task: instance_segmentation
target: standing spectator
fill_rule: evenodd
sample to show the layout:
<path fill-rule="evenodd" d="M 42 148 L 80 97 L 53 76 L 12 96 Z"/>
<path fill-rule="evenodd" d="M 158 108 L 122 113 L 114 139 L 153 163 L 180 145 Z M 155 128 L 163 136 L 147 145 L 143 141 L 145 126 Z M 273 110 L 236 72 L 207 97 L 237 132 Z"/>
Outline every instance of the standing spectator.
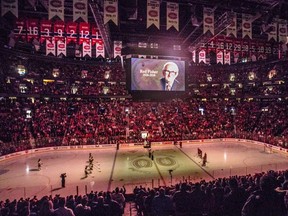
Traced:
<path fill-rule="evenodd" d="M 109 216 L 110 212 L 109 214 L 109 205 L 104 203 L 104 199 L 103 196 L 99 196 L 98 199 L 98 200 L 95 206 L 93 206 L 91 212 L 92 210 L 92 215 L 95 216 Z"/>
<path fill-rule="evenodd" d="M 223 207 L 224 215 L 227 216 L 241 216 L 241 211 L 247 198 L 246 195 L 246 193 L 244 189 L 240 187 L 238 187 L 238 183 L 236 178 L 231 178 L 229 181 L 229 185 L 230 191 L 224 198 L 224 203 Z"/>
<path fill-rule="evenodd" d="M 122 210 L 122 213 L 124 213 L 125 203 L 125 198 L 123 194 L 120 190 L 118 186 L 117 188 L 116 186 L 115 191 L 116 192 L 112 193 L 112 199 L 119 203 L 120 206 Z"/>
<path fill-rule="evenodd" d="M 197 182 L 196 184 L 195 182 L 194 188 L 191 193 L 190 198 L 190 212 L 192 215 L 199 216 L 197 215 L 202 216 L 202 214 L 204 210 L 205 192 L 201 190 L 200 185 L 201 184 Z"/>
<path fill-rule="evenodd" d="M 220 180 L 217 180 L 213 188 L 212 189 L 212 193 L 215 198 L 215 215 L 220 216 L 224 215 L 223 214 L 222 212 L 222 208 L 224 197 L 224 190 L 220 183 Z"/>
<path fill-rule="evenodd" d="M 72 209 L 66 207 L 66 201 L 65 197 L 60 197 L 59 200 L 59 208 L 56 209 L 54 213 L 55 215 L 56 216 L 75 216 Z"/>
<path fill-rule="evenodd" d="M 50 201 L 46 195 L 45 197 L 44 197 L 40 200 L 40 204 L 39 215 L 44 216 L 53 216 L 54 211 L 53 206 L 53 204 L 51 200 Z"/>
<path fill-rule="evenodd" d="M 186 183 L 182 183 L 180 189 L 181 190 L 176 191 L 172 198 L 176 212 L 176 216 L 181 215 L 188 215 L 190 206 L 189 199 L 190 201 L 190 195 L 191 195 L 187 190 L 187 185 Z"/>
<path fill-rule="evenodd" d="M 156 193 L 154 189 L 151 189 L 146 197 L 145 196 L 144 203 L 144 215 L 151 216 L 153 215 L 152 206 L 152 202 L 154 198 Z"/>
<path fill-rule="evenodd" d="M 167 195 L 165 194 L 165 190 L 164 188 L 160 188 L 159 190 L 159 194 L 155 196 L 152 202 L 152 206 L 153 210 L 155 216 L 166 216 L 173 215 L 174 212 L 172 199 Z"/>
<path fill-rule="evenodd" d="M 283 197 L 279 193 L 274 190 L 274 180 L 270 175 L 265 175 L 261 177 L 260 182 L 260 190 L 253 192 L 247 200 L 242 210 L 242 216 L 285 216 L 285 209 Z"/>

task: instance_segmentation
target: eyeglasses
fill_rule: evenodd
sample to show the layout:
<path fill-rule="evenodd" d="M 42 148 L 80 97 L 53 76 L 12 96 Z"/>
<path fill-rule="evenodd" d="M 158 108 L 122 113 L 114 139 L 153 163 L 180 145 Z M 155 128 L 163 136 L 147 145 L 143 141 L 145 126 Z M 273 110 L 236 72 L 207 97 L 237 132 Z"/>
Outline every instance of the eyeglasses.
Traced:
<path fill-rule="evenodd" d="M 174 76 L 178 73 L 174 71 L 164 70 L 164 72 L 167 76 L 168 74 Z"/>

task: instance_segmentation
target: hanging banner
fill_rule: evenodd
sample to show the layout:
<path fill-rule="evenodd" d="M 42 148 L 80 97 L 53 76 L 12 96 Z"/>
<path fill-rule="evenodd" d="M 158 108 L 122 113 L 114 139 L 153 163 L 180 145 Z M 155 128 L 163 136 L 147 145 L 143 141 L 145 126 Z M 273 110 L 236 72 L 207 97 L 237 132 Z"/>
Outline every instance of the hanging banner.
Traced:
<path fill-rule="evenodd" d="M 104 24 L 105 24 L 111 20 L 114 24 L 118 26 L 118 0 L 104 0 Z"/>
<path fill-rule="evenodd" d="M 46 40 L 46 55 L 47 55 L 51 54 L 55 56 L 56 55 L 55 42 L 54 38 L 52 38 L 51 42 L 50 40 Z"/>
<path fill-rule="evenodd" d="M 192 53 L 192 60 L 195 64 L 196 62 L 196 50 L 193 50 Z"/>
<path fill-rule="evenodd" d="M 48 3 L 49 3 L 48 6 L 48 11 L 49 19 L 50 21 L 53 17 L 58 16 L 63 22 L 64 20 L 64 0 L 49 0 Z"/>
<path fill-rule="evenodd" d="M 233 20 L 231 24 L 229 24 L 231 25 L 227 27 L 226 32 L 226 36 L 235 36 L 233 37 L 237 38 L 237 14 L 234 12 L 229 13 L 232 15 L 232 20 Z"/>
<path fill-rule="evenodd" d="M 102 39 L 98 39 L 96 43 L 96 58 L 100 56 L 103 56 L 101 57 L 105 58 L 105 52 L 104 43 Z"/>
<path fill-rule="evenodd" d="M 1 16 L 4 16 L 6 13 L 11 12 L 17 19 L 18 17 L 18 0 L 2 0 L 1 3 Z"/>
<path fill-rule="evenodd" d="M 15 38 L 16 39 L 23 41 L 26 41 L 26 24 L 25 20 L 21 19 L 17 19 L 15 23 L 15 26 L 13 30 Z"/>
<path fill-rule="evenodd" d="M 199 53 L 199 63 L 203 62 L 204 63 L 206 64 L 206 51 L 205 50 L 201 50 Z"/>
<path fill-rule="evenodd" d="M 83 22 L 79 23 L 79 44 L 81 44 L 85 41 L 87 42 L 85 43 L 90 43 L 90 24 L 88 23 Z"/>
<path fill-rule="evenodd" d="M 246 36 L 250 38 L 251 40 L 252 38 L 252 28 L 251 15 L 246 14 L 242 14 L 242 38 L 245 38 Z"/>
<path fill-rule="evenodd" d="M 55 41 L 62 40 L 64 39 L 65 25 L 65 23 L 63 21 L 59 20 L 57 21 L 55 21 L 54 26 L 54 37 Z"/>
<path fill-rule="evenodd" d="M 179 7 L 178 3 L 167 2 L 167 9 L 166 7 L 167 15 L 166 19 L 167 21 L 166 26 L 166 30 L 171 29 L 169 28 L 174 27 L 178 32 L 179 30 Z"/>
<path fill-rule="evenodd" d="M 66 42 L 64 37 L 64 40 L 58 40 L 57 43 L 57 56 L 63 55 L 66 56 L 66 49 L 67 51 L 66 46 Z"/>
<path fill-rule="evenodd" d="M 39 39 L 39 31 L 38 27 L 39 25 L 39 21 L 36 19 L 28 19 L 26 20 L 27 30 L 27 41 L 30 42 L 34 39 Z"/>
<path fill-rule="evenodd" d="M 231 64 L 231 60 L 230 62 L 231 58 L 231 53 L 227 51 L 224 51 L 224 64 L 226 64 L 230 65 Z"/>
<path fill-rule="evenodd" d="M 267 32 L 268 36 L 268 41 L 272 40 L 273 38 L 275 42 L 276 40 L 277 42 L 277 26 L 278 22 L 277 24 L 276 20 L 273 19 L 272 21 L 268 26 L 269 31 Z"/>
<path fill-rule="evenodd" d="M 118 57 L 117 56 L 121 57 L 122 43 L 122 41 L 114 41 L 114 58 Z"/>
<path fill-rule="evenodd" d="M 216 58 L 217 65 L 219 63 L 223 64 L 223 51 L 218 51 L 216 55 L 217 60 Z"/>
<path fill-rule="evenodd" d="M 203 34 L 204 34 L 209 31 L 214 35 L 214 11 L 210 8 L 204 7 L 203 10 Z"/>
<path fill-rule="evenodd" d="M 92 23 L 91 26 L 91 37 L 92 39 L 91 43 L 92 41 L 92 46 L 94 46 L 99 38 L 100 32 L 99 34 L 99 30 L 95 23 Z"/>
<path fill-rule="evenodd" d="M 87 0 L 73 0 L 73 22 L 77 21 L 77 19 L 82 18 L 87 24 L 88 20 L 88 7 Z"/>
<path fill-rule="evenodd" d="M 82 46 L 82 57 L 86 57 L 87 56 L 92 57 L 92 56 L 91 41 L 88 41 L 88 42 L 85 40 L 84 39 Z"/>
<path fill-rule="evenodd" d="M 67 44 L 70 44 L 72 42 L 77 43 L 77 38 L 78 32 L 77 27 L 78 29 L 78 24 L 75 22 L 68 22 L 66 25 L 66 32 Z"/>
<path fill-rule="evenodd" d="M 249 55 L 249 44 L 250 40 L 242 40 L 241 50 L 242 52 L 242 59 L 244 57 L 248 57 Z"/>
<path fill-rule="evenodd" d="M 52 38 L 52 24 L 50 20 L 41 20 L 40 23 L 40 43 L 44 43 L 47 40 L 51 40 Z"/>
<path fill-rule="evenodd" d="M 147 0 L 147 28 L 149 28 L 153 23 L 159 30 L 160 26 L 159 24 L 160 14 L 160 2 L 157 0 Z"/>
<path fill-rule="evenodd" d="M 279 42 L 286 43 L 288 42 L 287 39 L 287 21 L 285 20 L 279 20 L 279 25 L 278 32 L 279 38 Z"/>

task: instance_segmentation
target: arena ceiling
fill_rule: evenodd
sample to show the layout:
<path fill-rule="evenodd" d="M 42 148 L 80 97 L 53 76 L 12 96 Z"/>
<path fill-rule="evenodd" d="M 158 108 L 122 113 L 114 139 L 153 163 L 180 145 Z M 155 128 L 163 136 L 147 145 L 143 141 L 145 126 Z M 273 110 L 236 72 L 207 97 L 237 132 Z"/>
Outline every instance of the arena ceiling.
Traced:
<path fill-rule="evenodd" d="M 214 9 L 214 16 L 216 21 L 226 12 L 232 11 L 238 13 L 238 23 L 241 23 L 241 13 L 249 14 L 253 16 L 253 38 L 258 38 L 267 39 L 267 35 L 263 31 L 263 27 L 271 22 L 273 18 L 288 19 L 288 4 L 286 0 L 243 0 L 239 1 L 231 0 L 169 0 L 169 2 L 175 2 L 179 3 L 179 32 L 173 28 L 166 30 L 166 4 L 167 0 L 160 0 L 160 30 L 153 26 L 146 28 L 146 1 L 142 0 L 119 0 L 119 22 L 118 26 L 111 22 L 104 26 L 108 43 L 114 40 L 122 40 L 124 45 L 135 44 L 139 42 L 156 43 L 165 47 L 165 44 L 170 44 L 181 45 L 187 48 L 203 35 L 203 27 L 202 23 L 203 15 L 203 7 L 209 7 Z M 48 0 L 27 0 L 23 1 L 19 1 L 19 17 L 40 18 L 48 18 Z M 89 22 L 103 22 L 100 17 L 103 17 L 103 0 L 88 0 L 90 5 L 97 5 L 98 11 L 94 11 L 89 6 Z M 65 20 L 71 21 L 73 13 L 73 0 L 65 0 Z M 5 16 L 2 20 L 2 25 L 12 25 L 12 18 Z M 238 27 L 238 31 L 241 31 L 241 27 Z"/>

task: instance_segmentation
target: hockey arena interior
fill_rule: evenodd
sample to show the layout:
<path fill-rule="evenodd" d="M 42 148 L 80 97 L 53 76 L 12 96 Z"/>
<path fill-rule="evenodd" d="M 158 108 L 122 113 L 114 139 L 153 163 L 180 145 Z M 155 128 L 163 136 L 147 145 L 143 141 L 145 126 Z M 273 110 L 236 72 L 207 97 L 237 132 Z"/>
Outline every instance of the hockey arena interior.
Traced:
<path fill-rule="evenodd" d="M 288 2 L 284 0 L 246 0 L 240 1 L 220 0 L 1 0 L 0 34 L 0 216 L 118 216 L 122 215 L 157 216 L 288 216 L 288 59 L 287 42 Z"/>

